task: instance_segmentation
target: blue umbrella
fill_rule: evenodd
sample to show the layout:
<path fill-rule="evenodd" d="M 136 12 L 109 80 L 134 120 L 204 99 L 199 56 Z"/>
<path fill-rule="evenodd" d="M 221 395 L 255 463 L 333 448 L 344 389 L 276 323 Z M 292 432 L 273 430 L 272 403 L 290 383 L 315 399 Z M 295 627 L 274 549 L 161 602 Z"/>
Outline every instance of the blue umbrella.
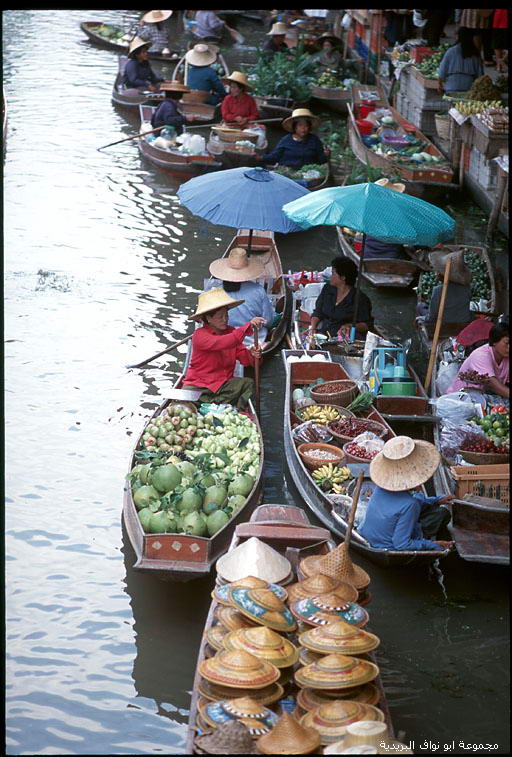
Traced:
<path fill-rule="evenodd" d="M 352 327 L 350 337 L 355 338 L 360 288 L 361 273 L 363 264 L 365 241 L 368 234 L 384 242 L 416 245 L 433 246 L 438 243 L 447 241 L 453 237 L 455 228 L 455 220 L 439 208 L 418 198 L 372 183 L 364 183 L 343 187 L 327 188 L 290 202 L 283 206 L 283 211 L 289 218 L 298 223 L 305 229 L 319 225 L 341 225 L 363 233 L 362 249 L 360 258 Z"/>
<path fill-rule="evenodd" d="M 240 167 L 196 177 L 182 184 L 177 193 L 180 200 L 192 213 L 215 224 L 250 229 L 249 242 L 249 253 L 253 229 L 286 233 L 304 230 L 302 226 L 290 220 L 282 211 L 282 205 L 311 193 L 292 180 L 263 168 L 254 168 Z"/>

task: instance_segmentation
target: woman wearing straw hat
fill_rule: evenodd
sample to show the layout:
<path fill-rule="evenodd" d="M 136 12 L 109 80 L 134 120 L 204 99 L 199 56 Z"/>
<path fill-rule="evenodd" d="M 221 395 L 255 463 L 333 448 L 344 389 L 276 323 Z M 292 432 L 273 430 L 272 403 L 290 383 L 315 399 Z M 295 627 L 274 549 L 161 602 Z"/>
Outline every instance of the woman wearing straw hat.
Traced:
<path fill-rule="evenodd" d="M 221 113 L 223 120 L 226 124 L 233 123 L 237 123 L 244 127 L 248 122 L 257 120 L 259 116 L 257 105 L 255 99 L 247 92 L 251 89 L 246 74 L 238 71 L 233 71 L 229 76 L 223 79 L 223 83 L 229 85 L 230 94 L 226 96 L 222 102 L 221 109 Z"/>
<path fill-rule="evenodd" d="M 236 329 L 228 325 L 228 310 L 242 304 L 244 300 L 234 300 L 219 287 L 199 294 L 196 312 L 188 318 L 203 323 L 202 327 L 196 329 L 192 337 L 192 357 L 183 381 L 183 386 L 201 391 L 199 402 L 230 403 L 236 405 L 237 409 L 244 409 L 254 392 L 254 381 L 249 378 L 233 378 L 236 360 L 244 366 L 254 365 L 255 360 L 261 359 L 261 349 L 251 346 L 248 350 L 242 343 L 245 336 L 254 328 L 258 329 L 265 325 L 265 320 L 260 317 L 253 318 L 242 326 Z"/>
<path fill-rule="evenodd" d="M 214 278 L 211 283 L 211 287 L 221 287 L 227 294 L 244 299 L 243 303 L 229 310 L 228 324 L 236 328 L 243 326 L 254 317 L 258 316 L 264 319 L 264 324 L 259 330 L 259 341 L 262 350 L 265 346 L 264 341 L 275 317 L 273 306 L 262 285 L 253 280 L 264 276 L 264 266 L 256 260 L 249 258 L 245 249 L 234 246 L 230 251 L 228 256 L 213 261 L 209 268 L 211 274 Z M 244 344 L 250 344 L 251 337 L 247 335 L 244 339 Z"/>
<path fill-rule="evenodd" d="M 149 55 L 148 51 L 151 43 L 145 41 L 138 37 L 135 37 L 130 44 L 128 55 L 129 59 L 126 65 L 124 75 L 124 83 L 127 88 L 148 89 L 153 92 L 158 91 L 160 83 L 165 79 L 156 76 L 151 67 L 148 59 Z"/>
<path fill-rule="evenodd" d="M 315 44 L 321 51 L 316 58 L 317 64 L 326 69 L 337 69 L 340 67 L 342 59 L 340 51 L 338 49 L 341 43 L 341 39 L 329 34 L 323 34 L 317 39 Z"/>
<path fill-rule="evenodd" d="M 168 32 L 164 24 L 171 16 L 173 12 L 172 10 L 152 10 L 144 14 L 140 22 L 140 27 L 137 32 L 139 37 L 145 41 L 152 42 L 148 52 L 165 53 L 170 53 L 169 46 Z"/>
<path fill-rule="evenodd" d="M 196 121 L 194 115 L 183 115 L 178 109 L 178 103 L 182 98 L 184 93 L 189 92 L 189 88 L 178 81 L 171 81 L 162 83 L 159 90 L 165 92 L 165 100 L 158 106 L 151 119 L 151 123 L 154 128 L 167 125 L 174 127 L 178 136 L 182 134 L 184 125 L 188 122 Z"/>
<path fill-rule="evenodd" d="M 277 53 L 282 53 L 280 52 L 288 53 L 289 49 L 285 42 L 285 39 L 288 29 L 287 25 L 281 21 L 273 24 L 271 29 L 267 34 L 270 38 L 267 40 L 262 49 L 262 54 L 268 59 L 273 57 Z"/>
<path fill-rule="evenodd" d="M 218 48 L 215 46 L 199 43 L 186 53 L 185 58 L 188 68 L 186 82 L 190 89 L 209 92 L 210 96 L 208 100 L 208 104 L 216 104 L 225 97 L 226 93 L 219 76 L 215 70 L 210 67 L 217 59 Z"/>
<path fill-rule="evenodd" d="M 442 506 L 453 501 L 454 496 L 426 497 L 421 491 L 420 486 L 430 479 L 440 464 L 440 454 L 432 443 L 403 436 L 397 436 L 385 443 L 383 450 L 370 462 L 370 476 L 376 487 L 369 501 L 364 520 L 358 531 L 374 548 L 405 551 L 428 550 L 443 550 L 452 546 L 453 541 L 435 540 L 439 532 L 445 528 L 450 519 L 449 510 Z"/>
<path fill-rule="evenodd" d="M 311 131 L 318 126 L 320 119 L 305 108 L 294 109 L 291 116 L 283 120 L 282 127 L 291 134 L 282 138 L 272 152 L 258 158 L 262 162 L 266 164 L 276 164 L 283 165 L 298 169 L 307 164 L 322 164 L 327 162 L 331 151 Z"/>

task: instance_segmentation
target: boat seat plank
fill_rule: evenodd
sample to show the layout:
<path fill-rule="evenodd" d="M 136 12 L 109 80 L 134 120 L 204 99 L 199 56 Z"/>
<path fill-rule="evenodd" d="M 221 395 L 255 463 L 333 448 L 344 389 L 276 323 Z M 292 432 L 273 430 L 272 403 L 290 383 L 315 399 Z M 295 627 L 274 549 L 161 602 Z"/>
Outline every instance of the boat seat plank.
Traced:
<path fill-rule="evenodd" d="M 317 542 L 330 539 L 330 533 L 328 530 L 315 527 L 310 528 L 293 526 L 281 526 L 261 524 L 244 523 L 236 527 L 235 533 L 237 537 L 242 538 L 256 537 L 262 539 L 267 539 L 291 541 L 313 541 Z"/>
<path fill-rule="evenodd" d="M 508 536 L 485 533 L 456 527 L 451 527 L 452 536 L 455 542 L 457 551 L 462 558 L 471 561 L 486 562 L 502 564 L 509 564 L 510 558 L 510 545 Z"/>

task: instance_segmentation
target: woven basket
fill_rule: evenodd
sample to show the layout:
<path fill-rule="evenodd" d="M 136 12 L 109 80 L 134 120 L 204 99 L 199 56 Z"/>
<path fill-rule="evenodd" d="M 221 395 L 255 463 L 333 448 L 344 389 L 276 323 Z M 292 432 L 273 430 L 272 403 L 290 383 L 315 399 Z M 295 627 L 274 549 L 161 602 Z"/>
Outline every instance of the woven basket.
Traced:
<path fill-rule="evenodd" d="M 319 386 L 326 387 L 334 387 L 332 391 L 319 391 L 318 388 L 311 389 L 311 397 L 319 404 L 332 404 L 342 406 L 349 404 L 354 399 L 358 392 L 357 385 L 355 381 L 348 379 L 339 379 L 334 381 L 325 382 Z M 342 391 L 334 388 L 341 384 L 343 387 Z"/>
<path fill-rule="evenodd" d="M 507 463 L 509 458 L 508 454 L 496 453 L 485 453 L 460 450 L 458 451 L 465 461 L 473 465 L 491 464 L 500 464 Z"/>
<path fill-rule="evenodd" d="M 355 418 L 356 417 L 354 413 L 346 408 L 342 407 L 338 405 L 327 403 L 339 412 L 340 417 L 351 417 Z M 301 409 L 303 410 L 298 410 L 295 412 L 296 416 L 300 419 L 301 422 L 305 422 L 301 415 L 302 411 L 306 408 Z M 320 404 L 319 402 L 314 404 Z"/>
<path fill-rule="evenodd" d="M 386 435 L 387 429 L 384 425 L 378 422 L 370 420 L 358 418 L 359 421 L 364 421 L 367 427 L 364 430 L 373 432 L 382 438 Z M 349 442 L 353 441 L 353 437 L 349 437 L 341 434 L 332 429 L 331 425 L 337 421 L 332 421 L 327 426 L 329 430 L 333 437 L 343 443 Z M 358 433 L 363 433 L 362 431 Z"/>
<path fill-rule="evenodd" d="M 351 438 L 350 442 L 345 443 L 342 448 L 345 454 L 346 462 L 350 463 L 369 464 L 372 460 L 370 459 L 359 457 L 348 452 L 346 448 L 348 444 L 349 444 L 353 441 Z"/>
<path fill-rule="evenodd" d="M 440 139 L 445 141 L 449 141 L 450 137 L 450 117 L 446 114 L 435 114 L 435 124 L 437 133 Z"/>
<path fill-rule="evenodd" d="M 330 463 L 337 465 L 343 461 L 345 457 L 343 451 L 333 445 L 318 443 L 305 443 L 299 446 L 297 450 L 301 459 L 308 469 L 313 471 L 321 467 Z M 308 451 L 312 449 L 319 449 L 327 451 L 337 458 L 334 460 L 316 459 L 309 456 Z"/>
<path fill-rule="evenodd" d="M 235 129 L 213 126 L 211 131 L 214 133 L 224 142 L 235 142 L 241 140 L 246 140 L 250 141 L 254 144 L 256 144 L 258 139 L 258 135 L 252 134 L 240 129 Z"/>

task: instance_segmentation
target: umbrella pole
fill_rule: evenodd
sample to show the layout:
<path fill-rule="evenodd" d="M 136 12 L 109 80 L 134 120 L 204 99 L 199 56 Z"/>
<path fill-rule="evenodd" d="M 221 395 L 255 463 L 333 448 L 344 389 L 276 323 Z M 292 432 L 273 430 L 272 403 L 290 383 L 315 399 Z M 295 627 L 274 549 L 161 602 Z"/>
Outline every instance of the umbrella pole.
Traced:
<path fill-rule="evenodd" d="M 260 362 L 258 358 L 255 358 L 254 366 L 255 380 L 255 407 L 258 418 L 260 414 Z M 254 327 L 253 335 L 254 341 L 254 346 L 257 350 L 259 347 L 258 328 Z"/>
<path fill-rule="evenodd" d="M 355 299 L 353 320 L 350 332 L 349 339 L 351 341 L 355 341 L 356 337 L 356 327 L 360 294 L 360 290 L 362 274 L 365 245 L 366 237 L 366 233 L 363 233 L 361 254 L 360 255 L 356 288 L 356 292 Z"/>
<path fill-rule="evenodd" d="M 252 241 L 253 233 L 253 229 L 250 229 L 249 232 L 249 236 L 247 249 L 247 253 L 248 257 L 250 257 L 251 251 Z"/>

